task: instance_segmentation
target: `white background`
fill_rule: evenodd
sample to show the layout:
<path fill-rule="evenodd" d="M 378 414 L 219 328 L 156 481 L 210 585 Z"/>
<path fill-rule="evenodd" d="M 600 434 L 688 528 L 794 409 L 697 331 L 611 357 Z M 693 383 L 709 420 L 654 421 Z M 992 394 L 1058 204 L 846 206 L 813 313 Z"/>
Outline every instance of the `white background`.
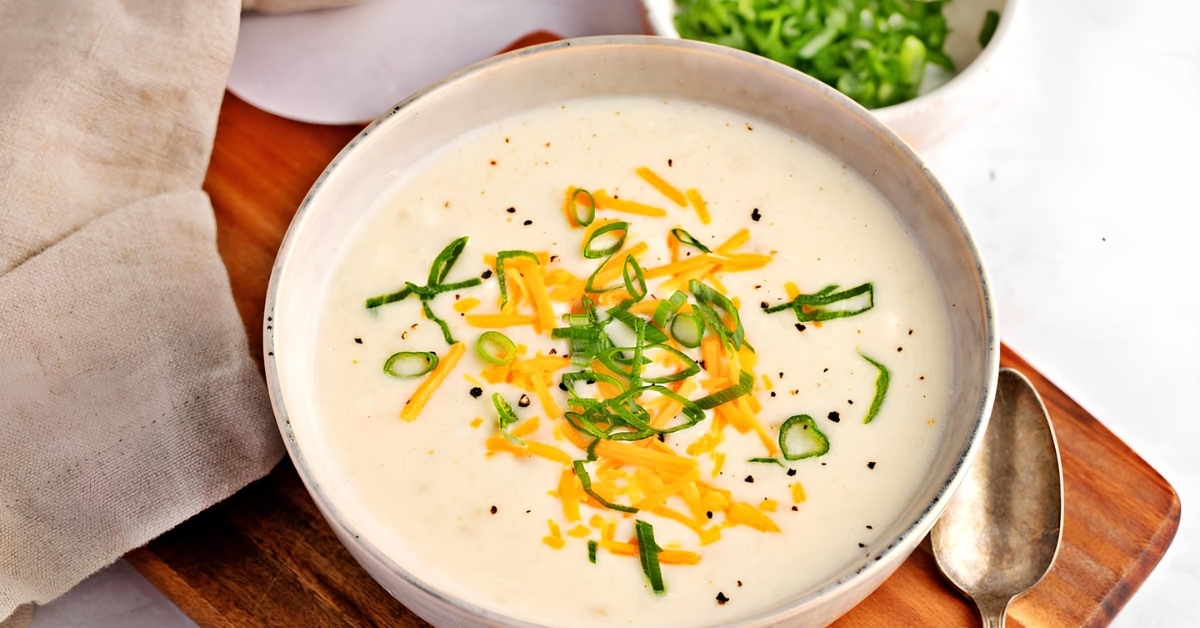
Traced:
<path fill-rule="evenodd" d="M 1200 498 L 1200 245 L 1200 3 L 1195 0 L 1028 0 L 978 111 L 949 137 L 920 151 L 961 208 L 983 252 L 994 285 L 1003 339 L 1128 443 L 1175 486 L 1184 505 L 1183 519 L 1171 550 L 1114 623 L 1123 627 L 1196 625 L 1200 618 L 1200 529 L 1191 510 Z M 381 27 L 368 6 L 304 16 L 246 18 L 231 87 L 251 100 L 311 120 L 335 112 L 381 110 L 428 81 L 486 55 L 535 27 L 573 35 L 639 31 L 634 0 L 569 0 L 443 1 L 383 0 L 404 5 L 406 19 Z M 34 627 L 184 627 L 191 623 L 123 561 L 86 581 L 63 598 L 34 612 Z"/>

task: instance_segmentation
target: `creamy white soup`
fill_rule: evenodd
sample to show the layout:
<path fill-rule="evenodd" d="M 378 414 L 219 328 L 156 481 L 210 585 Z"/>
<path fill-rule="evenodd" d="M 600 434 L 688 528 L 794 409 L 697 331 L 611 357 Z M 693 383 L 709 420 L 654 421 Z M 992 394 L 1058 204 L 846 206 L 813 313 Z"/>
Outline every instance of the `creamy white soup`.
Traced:
<path fill-rule="evenodd" d="M 339 472 L 333 491 L 347 496 L 349 524 L 394 561 L 438 590 L 498 613 L 550 626 L 696 626 L 721 624 L 764 612 L 826 583 L 840 571 L 885 549 L 881 536 L 918 491 L 939 440 L 950 393 L 946 314 L 928 264 L 891 208 L 864 178 L 801 138 L 743 114 L 688 102 L 614 96 L 555 104 L 480 127 L 429 156 L 382 196 L 343 246 L 321 305 L 316 374 L 322 452 Z M 498 269 L 506 270 L 506 304 L 502 303 Z M 466 237 L 458 257 L 454 258 L 447 246 Z"/>

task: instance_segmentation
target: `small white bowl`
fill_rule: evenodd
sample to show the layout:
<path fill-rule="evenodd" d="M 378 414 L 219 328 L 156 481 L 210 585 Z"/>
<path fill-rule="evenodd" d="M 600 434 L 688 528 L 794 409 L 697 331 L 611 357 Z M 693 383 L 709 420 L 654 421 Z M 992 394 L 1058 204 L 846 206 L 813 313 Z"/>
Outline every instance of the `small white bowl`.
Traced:
<path fill-rule="evenodd" d="M 945 15 L 950 29 L 944 49 L 959 71 L 947 80 L 928 74 L 918 97 L 900 104 L 871 110 L 872 114 L 914 146 L 928 146 L 942 137 L 971 111 L 979 96 L 981 83 L 986 81 L 997 53 L 1009 35 L 1021 4 L 1020 0 L 954 0 L 945 6 Z M 641 0 L 648 34 L 677 39 L 681 37 L 674 24 L 676 0 Z M 1000 12 L 1001 19 L 986 49 L 980 47 L 978 36 L 988 9 Z"/>

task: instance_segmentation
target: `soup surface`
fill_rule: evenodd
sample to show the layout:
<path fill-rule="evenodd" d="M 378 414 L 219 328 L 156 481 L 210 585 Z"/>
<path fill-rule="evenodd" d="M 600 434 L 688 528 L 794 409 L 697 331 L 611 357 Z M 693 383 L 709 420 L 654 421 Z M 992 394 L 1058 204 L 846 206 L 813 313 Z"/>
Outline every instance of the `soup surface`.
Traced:
<path fill-rule="evenodd" d="M 314 388 L 322 415 L 320 448 L 340 472 L 335 487 L 353 528 L 396 562 L 437 589 L 495 612 L 554 627 L 715 625 L 762 613 L 828 583 L 855 562 L 885 549 L 879 532 L 895 522 L 921 485 L 938 442 L 950 391 L 946 314 L 929 267 L 899 220 L 863 177 L 797 136 L 732 111 L 681 101 L 616 96 L 555 104 L 475 129 L 409 170 L 366 216 L 340 252 L 321 306 Z M 621 389 L 684 370 L 694 362 L 700 372 L 662 385 L 703 412 L 696 424 L 661 437 L 601 443 L 594 463 L 580 446 L 594 439 L 588 429 L 630 434 L 638 429 L 604 422 L 572 426 L 562 413 L 585 410 L 559 385 L 565 373 L 627 369 L 607 384 L 585 375 L 571 386 L 582 399 L 613 398 Z M 581 244 L 603 221 L 626 221 L 624 244 L 594 282 L 588 298 L 597 303 L 595 320 L 581 316 L 583 283 L 607 258 L 584 258 Z M 661 327 L 684 359 L 652 346 L 654 311 L 678 289 L 687 300 L 676 312 L 704 318 L 703 301 L 724 328 L 707 325 L 700 349 L 674 343 L 698 329 L 693 320 L 664 317 Z M 469 238 L 440 285 L 481 278 L 479 285 L 364 307 L 370 298 L 430 283 L 430 265 L 452 241 Z M 620 351 L 607 353 L 611 370 L 597 360 L 570 361 L 600 350 L 596 342 L 554 338 L 543 320 L 546 295 L 557 327 L 604 328 Z M 638 401 L 664 430 L 692 422 L 679 402 L 648 389 Z M 406 378 L 384 373 L 388 357 L 402 351 L 435 353 L 441 362 L 433 372 Z M 652 530 L 665 593 L 657 594 L 641 558 L 653 544 L 637 542 L 637 520 Z M 501 332 L 519 346 L 490 345 L 490 357 L 516 361 L 497 367 L 481 359 L 475 343 L 486 330 Z M 535 254 L 508 259 L 509 313 L 502 309 L 495 254 L 514 249 Z M 637 513 L 608 509 L 584 492 L 574 461 L 580 459 L 597 495 Z M 519 419 L 501 434 L 496 392 Z M 733 300 L 739 322 L 690 278 Z M 636 324 L 603 323 L 625 299 Z M 589 195 L 569 191 L 587 189 L 598 206 L 589 229 L 573 224 L 567 213 L 588 221 Z M 394 361 L 392 372 L 421 373 L 420 357 Z M 439 326 L 422 312 L 424 303 L 462 346 L 454 351 Z M 630 462 L 628 447 L 653 452 L 656 462 Z M 593 250 L 614 244 L 620 228 L 592 240 Z M 635 348 L 648 362 L 631 385 Z"/>

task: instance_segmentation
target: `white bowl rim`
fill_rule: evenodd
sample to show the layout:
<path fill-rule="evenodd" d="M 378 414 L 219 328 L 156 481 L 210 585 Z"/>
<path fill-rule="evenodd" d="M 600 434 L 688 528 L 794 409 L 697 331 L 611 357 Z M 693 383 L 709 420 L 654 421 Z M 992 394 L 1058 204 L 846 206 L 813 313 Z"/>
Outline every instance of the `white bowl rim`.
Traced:
<path fill-rule="evenodd" d="M 302 482 L 331 526 L 354 538 L 359 548 L 388 570 L 427 595 L 458 610 L 507 628 L 550 628 L 483 608 L 433 587 L 401 566 L 356 531 L 343 517 L 314 479 L 295 437 L 284 401 L 276 360 L 273 321 L 279 295 L 281 271 L 296 244 L 298 230 L 325 181 L 361 142 L 394 116 L 427 95 L 470 79 L 474 75 L 531 55 L 571 47 L 638 46 L 662 46 L 711 52 L 717 50 L 805 83 L 828 98 L 841 101 L 843 105 L 867 112 L 860 119 L 896 143 L 897 149 L 921 169 L 953 217 L 978 274 L 987 338 L 984 360 L 987 371 L 981 401 L 977 409 L 972 431 L 949 474 L 933 499 L 910 524 L 881 551 L 852 572 L 784 606 L 772 608 L 735 621 L 732 626 L 759 624 L 815 603 L 837 591 L 869 579 L 892 563 L 884 558 L 913 543 L 913 534 L 924 536 L 933 525 L 934 514 L 941 512 L 960 483 L 980 446 L 994 400 L 999 367 L 1000 349 L 993 298 L 987 274 L 973 237 L 954 203 L 911 147 L 892 130 L 841 92 L 799 71 L 756 54 L 696 40 L 639 35 L 614 35 L 565 39 L 515 50 L 480 61 L 445 77 L 412 94 L 367 125 L 332 160 L 320 174 L 298 208 L 281 243 L 269 282 L 264 310 L 264 363 L 268 392 L 284 444 Z"/>

